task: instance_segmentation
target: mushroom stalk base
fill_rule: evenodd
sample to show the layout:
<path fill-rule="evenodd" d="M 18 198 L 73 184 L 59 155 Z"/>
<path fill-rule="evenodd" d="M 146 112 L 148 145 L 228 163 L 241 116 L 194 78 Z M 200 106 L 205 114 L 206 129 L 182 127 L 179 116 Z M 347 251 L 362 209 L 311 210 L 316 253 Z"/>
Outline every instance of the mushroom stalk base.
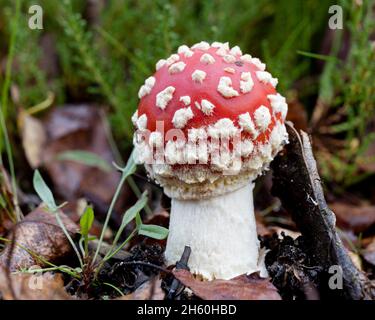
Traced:
<path fill-rule="evenodd" d="M 202 200 L 184 200 L 172 199 L 169 233 L 165 255 L 168 264 L 174 264 L 181 258 L 185 245 L 190 246 L 192 251 L 189 261 L 189 266 L 192 273 L 202 276 L 205 280 L 220 279 L 230 279 L 242 274 L 248 274 L 259 271 L 264 275 L 266 271 L 262 263 L 258 263 L 259 255 L 259 243 L 257 235 L 253 204 L 253 182 L 235 191 L 211 198 Z"/>

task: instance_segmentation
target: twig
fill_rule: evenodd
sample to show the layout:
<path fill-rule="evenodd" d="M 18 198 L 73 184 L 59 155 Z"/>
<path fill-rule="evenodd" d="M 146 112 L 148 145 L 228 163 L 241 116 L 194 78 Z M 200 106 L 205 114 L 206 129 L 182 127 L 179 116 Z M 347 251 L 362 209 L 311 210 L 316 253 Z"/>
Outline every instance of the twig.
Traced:
<path fill-rule="evenodd" d="M 335 228 L 335 215 L 329 208 L 325 200 L 324 195 L 308 135 L 302 131 L 298 133 L 291 123 L 287 123 L 290 142 L 286 147 L 284 152 L 278 155 L 272 163 L 272 168 L 274 173 L 272 193 L 281 199 L 283 205 L 291 214 L 293 219 L 306 241 L 311 258 L 315 265 L 321 267 L 327 274 L 330 267 L 336 265 L 341 267 L 343 279 L 343 290 L 328 290 L 328 280 L 326 288 L 330 294 L 356 300 L 373 298 L 375 293 L 371 291 L 371 283 L 364 274 L 357 269 L 349 257 Z"/>
<path fill-rule="evenodd" d="M 124 261 L 119 264 L 121 265 L 140 265 L 154 268 L 166 273 L 169 273 L 172 272 L 164 268 L 154 264 L 148 262 L 142 261 L 128 261 L 124 262 Z"/>
<path fill-rule="evenodd" d="M 184 251 L 182 255 L 180 260 L 176 263 L 176 269 L 179 269 L 190 270 L 187 264 L 191 253 L 191 249 L 189 246 L 185 246 Z M 176 297 L 176 292 L 178 292 L 182 286 L 181 282 L 177 279 L 175 278 L 172 282 L 168 294 L 166 298 L 168 300 L 172 300 Z"/>

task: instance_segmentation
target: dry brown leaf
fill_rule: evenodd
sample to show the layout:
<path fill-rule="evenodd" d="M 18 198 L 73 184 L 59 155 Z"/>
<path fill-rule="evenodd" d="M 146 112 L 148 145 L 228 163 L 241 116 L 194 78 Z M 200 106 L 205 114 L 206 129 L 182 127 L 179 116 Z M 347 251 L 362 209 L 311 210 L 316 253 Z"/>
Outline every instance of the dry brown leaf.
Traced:
<path fill-rule="evenodd" d="M 99 110 L 85 106 L 71 106 L 56 109 L 51 112 L 45 122 L 48 140 L 46 146 L 44 155 L 44 162 L 57 191 L 64 196 L 67 200 L 75 199 L 85 193 L 94 195 L 98 195 L 103 202 L 107 202 L 109 198 L 113 195 L 112 180 L 118 182 L 119 174 L 115 171 L 110 174 L 101 171 L 100 169 L 83 164 L 71 161 L 64 161 L 56 159 L 57 155 L 65 151 L 80 150 L 91 152 L 97 154 L 110 163 L 114 161 L 104 132 L 98 123 L 99 119 Z M 87 189 L 81 189 L 84 185 Z M 90 181 L 85 182 L 86 178 Z"/>
<path fill-rule="evenodd" d="M 54 214 L 50 213 L 44 207 L 40 206 L 29 214 L 13 228 L 8 238 L 15 241 L 7 245 L 0 257 L 0 266 L 7 267 L 12 271 L 18 270 L 20 268 L 27 268 L 37 264 L 44 265 L 38 257 L 53 263 L 61 260 L 71 253 L 72 248 L 66 236 L 58 225 Z M 64 213 L 60 212 L 60 216 L 69 233 L 73 236 L 78 232 L 78 228 Z M 27 248 L 27 251 L 22 248 Z"/>
<path fill-rule="evenodd" d="M 163 300 L 165 296 L 165 294 L 161 287 L 161 282 L 162 282 L 160 278 L 154 278 L 147 281 L 140 286 L 132 293 L 119 298 L 119 300 Z"/>
<path fill-rule="evenodd" d="M 43 273 L 45 274 L 27 274 L 23 273 L 17 274 L 7 274 L 4 270 L 0 268 L 0 296 L 5 300 L 68 300 L 73 298 L 65 291 L 63 280 L 61 274 Z"/>
<path fill-rule="evenodd" d="M 256 276 L 250 276 L 242 275 L 230 280 L 224 280 L 202 281 L 195 278 L 188 270 L 179 270 L 175 269 L 173 272 L 174 276 L 185 286 L 191 289 L 195 295 L 205 300 L 282 300 L 276 289 L 268 279 L 263 279 Z"/>
<path fill-rule="evenodd" d="M 97 216 L 106 213 L 120 179 L 120 173 L 115 169 L 108 171 L 79 162 L 59 159 L 59 155 L 68 151 L 80 151 L 92 153 L 107 162 L 109 169 L 115 159 L 110 140 L 110 132 L 105 119 L 105 115 L 102 109 L 95 106 L 83 105 L 67 105 L 52 109 L 44 119 L 39 120 L 21 111 L 19 115 L 19 123 L 22 133 L 22 141 L 26 157 L 31 167 L 44 167 L 48 172 L 53 184 L 55 194 L 60 196 L 64 200 L 71 202 L 84 197 L 95 206 Z M 115 210 L 112 218 L 115 225 L 121 223 L 121 213 L 134 202 L 134 195 L 125 183 L 121 195 L 116 203 Z"/>
<path fill-rule="evenodd" d="M 375 206 L 367 205 L 363 204 L 358 205 L 354 205 L 338 202 L 336 202 L 329 205 L 334 212 L 336 216 L 337 220 L 337 225 L 341 228 L 345 229 L 349 229 L 357 233 L 363 232 L 365 231 L 375 224 Z"/>
<path fill-rule="evenodd" d="M 22 108 L 18 116 L 18 122 L 20 126 L 21 130 L 22 138 L 22 145 L 25 152 L 26 158 L 31 167 L 35 169 L 40 166 L 42 162 L 42 158 L 43 150 L 46 140 L 46 134 L 42 122 L 36 118 L 29 115 Z"/>
<path fill-rule="evenodd" d="M 43 121 L 47 139 L 43 153 L 43 164 L 47 170 L 52 181 L 56 192 L 66 200 L 71 201 L 83 197 L 94 204 L 97 212 L 106 212 L 120 179 L 120 173 L 115 170 L 107 172 L 95 167 L 73 161 L 63 160 L 58 160 L 57 156 L 62 153 L 68 151 L 76 150 L 94 153 L 104 160 L 110 165 L 115 159 L 108 138 L 109 133 L 106 126 L 104 115 L 101 109 L 93 106 L 83 105 L 70 105 L 53 109 Z M 125 199 L 132 201 L 131 194 L 126 184 L 123 189 L 123 193 L 116 205 L 116 209 L 123 209 Z M 121 218 L 119 215 L 118 219 L 120 222 Z"/>

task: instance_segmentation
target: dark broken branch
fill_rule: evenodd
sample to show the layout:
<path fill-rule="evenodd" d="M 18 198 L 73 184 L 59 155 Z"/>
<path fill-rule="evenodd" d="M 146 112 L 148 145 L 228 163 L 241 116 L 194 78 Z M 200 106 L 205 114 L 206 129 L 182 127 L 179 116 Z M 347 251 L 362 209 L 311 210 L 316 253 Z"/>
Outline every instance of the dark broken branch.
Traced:
<path fill-rule="evenodd" d="M 180 260 L 176 263 L 176 269 L 181 270 L 190 270 L 188 266 L 188 261 L 190 257 L 191 252 L 191 248 L 189 246 L 185 246 L 183 253 Z M 168 300 L 173 300 L 182 287 L 183 287 L 180 281 L 177 278 L 173 279 L 173 280 L 166 298 Z"/>
<path fill-rule="evenodd" d="M 335 290 L 332 294 L 342 295 L 346 298 L 355 299 L 370 299 L 375 297 L 374 290 L 371 283 L 365 275 L 354 266 L 335 229 L 335 216 L 326 203 L 311 145 L 307 134 L 302 131 L 298 133 L 291 123 L 287 123 L 290 143 L 286 146 L 285 151 L 277 156 L 273 162 L 272 167 L 274 173 L 272 193 L 281 199 L 283 206 L 291 213 L 292 217 L 307 243 L 312 261 L 327 273 L 331 266 L 336 265 L 341 266 L 343 278 L 343 290 Z"/>

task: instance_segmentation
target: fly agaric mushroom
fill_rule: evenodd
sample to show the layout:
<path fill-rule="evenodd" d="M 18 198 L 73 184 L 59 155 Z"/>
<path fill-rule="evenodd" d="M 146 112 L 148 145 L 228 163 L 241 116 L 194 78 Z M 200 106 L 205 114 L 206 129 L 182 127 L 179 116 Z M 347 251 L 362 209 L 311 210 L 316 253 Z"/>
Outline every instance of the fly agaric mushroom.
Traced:
<path fill-rule="evenodd" d="M 179 260 L 186 244 L 193 250 L 189 260 L 190 271 L 206 279 L 230 279 L 236 276 L 263 270 L 259 263 L 259 245 L 254 214 L 252 191 L 256 177 L 268 168 L 271 161 L 287 141 L 288 137 L 284 123 L 287 111 L 286 100 L 275 90 L 278 80 L 265 70 L 265 64 L 258 59 L 242 53 L 238 45 L 230 49 L 228 43 L 208 43 L 203 41 L 190 48 L 186 45 L 180 46 L 177 53 L 156 63 L 156 73 L 147 79 L 139 91 L 140 104 L 132 119 L 137 129 L 134 138 L 136 161 L 144 164 L 149 176 L 157 181 L 171 199 L 171 211 L 169 233 L 165 255 L 167 263 L 172 264 Z"/>

